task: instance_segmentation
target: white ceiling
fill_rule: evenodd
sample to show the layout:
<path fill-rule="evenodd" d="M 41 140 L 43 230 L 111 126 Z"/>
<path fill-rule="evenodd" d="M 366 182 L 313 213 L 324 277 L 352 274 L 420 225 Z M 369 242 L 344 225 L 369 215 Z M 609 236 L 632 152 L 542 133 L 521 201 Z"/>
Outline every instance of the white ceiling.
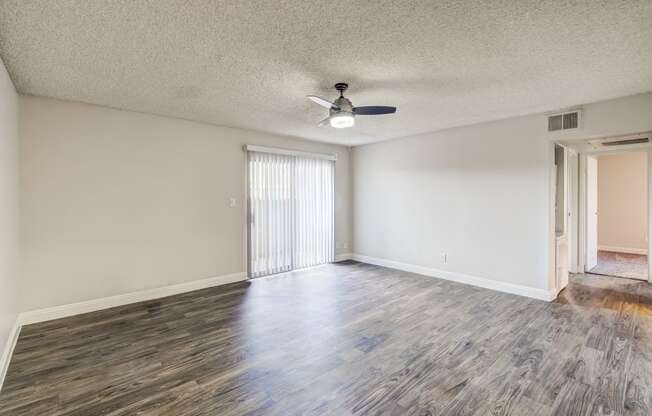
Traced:
<path fill-rule="evenodd" d="M 365 143 L 517 115 L 550 110 L 652 90 L 652 0 L 553 1 L 349 1 L 259 0 L 198 1 L 4 0 L 0 3 L 0 53 L 20 93 L 60 98 L 349 145 Z M 326 115 L 326 111 L 304 98 L 311 93 L 334 99 L 333 83 L 342 81 L 350 83 L 349 97 L 355 105 L 397 105 L 397 115 L 358 117 L 356 126 L 346 131 L 315 127 Z"/>

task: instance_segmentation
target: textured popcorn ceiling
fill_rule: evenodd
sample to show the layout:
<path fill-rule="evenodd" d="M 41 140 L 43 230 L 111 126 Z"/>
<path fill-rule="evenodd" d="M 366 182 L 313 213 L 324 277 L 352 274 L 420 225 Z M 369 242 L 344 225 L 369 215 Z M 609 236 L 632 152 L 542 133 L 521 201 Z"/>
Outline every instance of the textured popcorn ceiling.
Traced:
<path fill-rule="evenodd" d="M 337 143 L 360 144 L 471 123 L 548 110 L 652 90 L 652 0 L 526 1 L 338 1 L 275 0 L 271 1 L 57 0 L 3 0 L 0 4 L 0 53 L 20 93 L 60 98 Z M 354 129 L 342 130 L 315 127 L 327 112 L 304 97 L 311 93 L 334 99 L 333 83 L 342 81 L 350 83 L 349 97 L 355 105 L 397 105 L 397 115 L 358 118 Z"/>

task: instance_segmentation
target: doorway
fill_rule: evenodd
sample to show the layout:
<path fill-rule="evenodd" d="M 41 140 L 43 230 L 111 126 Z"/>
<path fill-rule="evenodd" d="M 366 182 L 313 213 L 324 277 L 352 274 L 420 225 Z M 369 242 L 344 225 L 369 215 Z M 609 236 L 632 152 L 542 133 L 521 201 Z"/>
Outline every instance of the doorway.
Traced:
<path fill-rule="evenodd" d="M 586 156 L 586 255 L 585 272 L 590 273 L 642 280 L 648 280 L 648 153 L 644 151 L 632 151 L 608 154 Z"/>

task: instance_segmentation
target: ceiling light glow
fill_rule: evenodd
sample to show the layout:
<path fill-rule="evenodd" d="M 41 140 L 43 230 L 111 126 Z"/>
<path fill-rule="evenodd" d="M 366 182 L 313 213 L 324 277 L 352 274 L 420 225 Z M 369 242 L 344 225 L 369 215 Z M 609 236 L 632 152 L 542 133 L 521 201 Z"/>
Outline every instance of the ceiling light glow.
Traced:
<path fill-rule="evenodd" d="M 341 112 L 330 117 L 330 125 L 335 128 L 349 128 L 354 126 L 355 122 L 353 114 L 345 112 Z"/>

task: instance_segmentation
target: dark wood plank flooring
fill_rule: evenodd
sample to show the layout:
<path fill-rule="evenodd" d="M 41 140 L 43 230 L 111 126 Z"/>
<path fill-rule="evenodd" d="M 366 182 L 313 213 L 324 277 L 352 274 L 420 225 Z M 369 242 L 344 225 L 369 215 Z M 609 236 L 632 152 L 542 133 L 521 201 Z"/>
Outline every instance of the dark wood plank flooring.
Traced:
<path fill-rule="evenodd" d="M 239 283 L 23 327 L 0 398 L 0 415 L 174 415 L 179 416 L 222 415 L 652 415 L 652 290 L 646 282 L 587 275 L 575 276 L 556 302 L 550 303 L 360 263 L 346 262 L 249 282 Z"/>

